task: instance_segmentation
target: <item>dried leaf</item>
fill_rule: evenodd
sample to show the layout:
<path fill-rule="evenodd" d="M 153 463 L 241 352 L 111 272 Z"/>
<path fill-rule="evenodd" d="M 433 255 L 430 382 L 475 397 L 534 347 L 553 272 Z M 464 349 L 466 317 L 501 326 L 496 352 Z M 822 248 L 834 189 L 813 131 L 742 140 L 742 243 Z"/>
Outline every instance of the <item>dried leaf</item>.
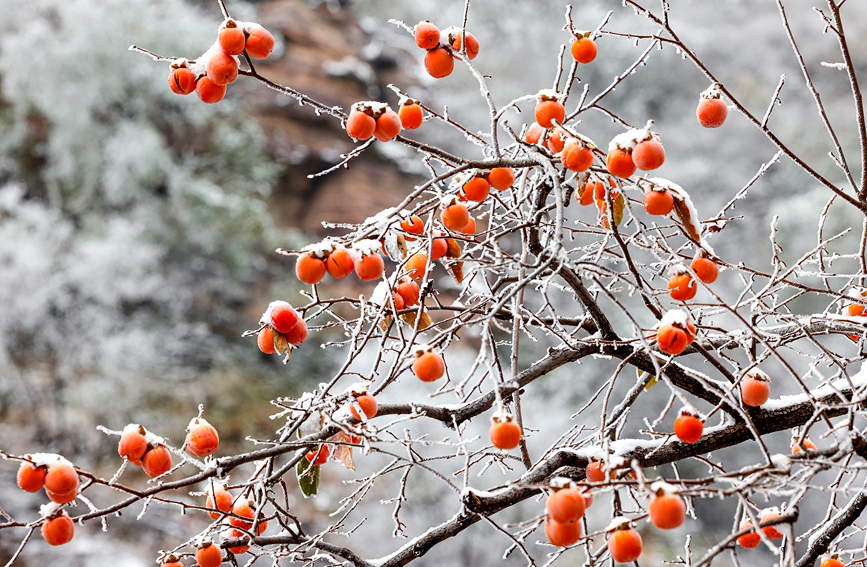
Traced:
<path fill-rule="evenodd" d="M 387 332 L 388 328 L 390 325 L 391 321 L 391 317 L 387 315 L 381 319 L 379 323 L 379 327 L 383 332 Z"/>
<path fill-rule="evenodd" d="M 650 379 L 644 388 L 646 392 L 648 390 L 658 383 L 657 377 L 655 375 L 650 377 Z M 638 378 L 640 379 L 644 376 L 645 372 L 639 369 L 637 371 Z"/>
<path fill-rule="evenodd" d="M 625 199 L 618 191 L 612 194 L 614 206 L 613 217 L 616 226 L 620 225 L 623 219 L 625 207 Z M 598 224 L 604 228 L 611 228 L 609 222 L 607 212 L 607 202 L 604 200 L 596 200 L 598 212 Z"/>
<path fill-rule="evenodd" d="M 340 463 L 349 470 L 354 470 L 355 466 L 352 454 L 352 447 L 346 444 L 354 441 L 348 433 L 340 431 L 327 440 L 335 443 L 334 448 L 331 454 L 332 458 Z"/>
<path fill-rule="evenodd" d="M 684 199 L 675 199 L 674 204 L 674 209 L 690 238 L 697 243 L 700 243 L 700 236 L 698 230 L 697 219 L 691 219 L 690 208 L 687 202 L 689 198 L 687 195 Z"/>
<path fill-rule="evenodd" d="M 447 241 L 448 248 L 445 256 L 448 258 L 459 258 L 461 255 L 461 249 L 459 243 L 454 238 L 449 238 L 445 241 Z"/>
<path fill-rule="evenodd" d="M 432 325 L 432 320 L 427 312 L 422 312 L 421 319 L 419 325 L 419 330 L 423 331 Z M 402 319 L 411 327 L 415 325 L 416 314 L 417 313 L 414 312 L 401 315 Z"/>
<path fill-rule="evenodd" d="M 320 466 L 311 464 L 306 458 L 302 458 L 297 464 L 296 469 L 296 473 L 301 491 L 305 498 L 317 495 L 320 477 Z"/>
<path fill-rule="evenodd" d="M 445 267 L 450 274 L 459 284 L 463 281 L 464 277 L 463 270 L 462 271 L 463 262 L 452 262 L 448 263 L 443 263 Z"/>
<path fill-rule="evenodd" d="M 273 334 L 273 344 L 275 349 L 277 353 L 282 354 L 286 353 L 289 349 L 289 344 L 287 336 L 281 333 L 274 331 Z"/>
<path fill-rule="evenodd" d="M 398 261 L 405 258 L 407 254 L 407 248 L 404 235 L 393 230 L 389 230 L 385 235 L 383 239 L 383 247 L 387 255 L 392 259 Z"/>

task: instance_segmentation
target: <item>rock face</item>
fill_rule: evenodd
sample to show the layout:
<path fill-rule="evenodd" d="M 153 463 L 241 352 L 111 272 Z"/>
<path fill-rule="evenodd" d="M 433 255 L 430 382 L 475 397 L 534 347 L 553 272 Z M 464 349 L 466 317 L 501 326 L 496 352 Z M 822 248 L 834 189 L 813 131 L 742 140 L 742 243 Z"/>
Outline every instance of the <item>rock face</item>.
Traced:
<path fill-rule="evenodd" d="M 272 209 L 278 224 L 325 235 L 321 222 L 359 222 L 384 208 L 398 203 L 418 180 L 399 172 L 395 165 L 382 159 L 372 147 L 347 168 L 311 180 L 306 177 L 340 162 L 340 155 L 352 149 L 354 143 L 344 132 L 339 121 L 330 116 L 318 116 L 311 107 L 299 105 L 294 99 L 248 80 L 244 100 L 253 104 L 268 138 L 268 146 L 274 159 L 287 166 L 272 198 Z M 323 2 L 313 9 L 303 0 L 273 0 L 259 4 L 258 20 L 276 36 L 282 37 L 284 48 L 279 56 L 257 63 L 257 70 L 276 83 L 290 87 L 330 106 L 337 105 L 347 110 L 355 101 L 386 99 L 396 109 L 396 95 L 384 86 L 391 82 L 406 85 L 412 81 L 401 72 L 396 60 L 407 56 L 401 52 L 390 53 L 370 42 L 370 38 L 348 10 L 330 8 Z"/>

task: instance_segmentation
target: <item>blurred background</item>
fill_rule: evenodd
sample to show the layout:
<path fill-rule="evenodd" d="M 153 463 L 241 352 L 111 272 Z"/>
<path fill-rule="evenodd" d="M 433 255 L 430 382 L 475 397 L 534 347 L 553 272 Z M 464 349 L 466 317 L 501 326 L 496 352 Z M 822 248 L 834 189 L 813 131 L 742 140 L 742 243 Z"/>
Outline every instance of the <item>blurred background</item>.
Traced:
<path fill-rule="evenodd" d="M 318 348 L 334 336 L 314 333 L 287 365 L 259 353 L 252 339 L 241 339 L 273 298 L 302 303 L 291 260 L 273 253 L 276 247 L 295 249 L 332 233 L 321 222 L 353 223 L 398 203 L 426 174 L 415 152 L 393 144 L 377 144 L 349 166 L 324 177 L 307 178 L 337 162 L 352 145 L 337 121 L 242 77 L 216 106 L 172 94 L 166 84 L 168 65 L 126 50 L 133 43 L 163 55 L 195 58 L 212 43 L 221 18 L 215 0 L 5 0 L 0 7 L 0 449 L 16 454 L 40 451 L 60 452 L 81 467 L 110 478 L 118 466 L 115 440 L 95 431 L 98 424 L 117 430 L 134 421 L 181 444 L 185 425 L 201 405 L 221 434 L 220 454 L 253 449 L 246 437 L 268 438 L 278 426 L 269 399 L 297 395 L 330 378 L 342 353 Z M 253 3 L 228 0 L 235 18 L 260 22 L 278 38 L 274 55 L 257 67 L 264 75 L 330 105 L 348 107 L 357 100 L 398 101 L 390 82 L 476 131 L 488 127 L 487 109 L 474 78 L 461 66 L 445 81 L 429 79 L 410 35 L 387 20 L 461 25 L 463 2 L 436 0 L 271 0 Z M 637 126 L 653 118 L 668 151 L 661 173 L 689 190 L 703 219 L 712 217 L 777 151 L 745 118 L 733 112 L 721 130 L 703 130 L 694 119 L 695 105 L 709 81 L 670 47 L 657 51 L 606 99 L 605 106 Z M 782 73 L 787 80 L 770 125 L 789 146 L 829 179 L 842 184 L 844 177 L 826 155 L 832 150 L 772 2 L 726 0 L 698 9 L 693 1 L 672 0 L 671 19 L 685 40 L 752 112 L 762 117 Z M 560 46 L 569 42 L 562 3 L 473 0 L 468 26 L 482 44 L 476 66 L 486 74 L 497 105 L 552 85 Z M 733 212 L 743 217 L 711 241 L 719 257 L 768 269 L 770 221 L 776 214 L 783 259 L 793 261 L 815 246 L 818 215 L 830 195 L 785 159 L 762 178 Z M 54 550 L 35 537 L 17 565 L 78 565 L 152 565 L 158 550 L 175 547 L 208 524 L 201 518 L 154 506 L 139 520 L 140 504 L 111 521 L 106 534 L 96 524 L 80 527 L 72 543 Z M 536 457 L 567 428 L 581 422 L 569 419 L 617 366 L 610 361 L 594 360 L 555 372 L 528 390 L 526 411 Z M 857 132 L 846 74 L 820 63 L 841 61 L 835 42 L 807 3 L 790 1 L 788 16 L 844 147 L 856 160 Z M 731 530 L 734 501 L 696 502 L 699 518 L 670 533 L 646 533 L 647 560 L 660 561 L 683 553 L 684 534 L 693 533 L 693 553 L 704 550 Z M 399 477 L 383 479 L 355 515 L 368 519 L 351 539 L 334 538 L 366 557 L 382 557 L 406 541 L 392 538 L 391 511 Z M 335 464 L 323 468 L 323 494 L 311 501 L 293 492 L 291 503 L 310 533 L 327 526 L 339 500 L 355 488 L 343 482 L 373 472 L 386 461 L 373 455 L 352 474 Z M 417 561 L 418 565 L 498 563 L 509 541 L 489 526 L 478 525 Z M 456 513 L 457 503 L 443 484 L 413 475 L 401 518 L 410 537 Z M 647 43 L 604 36 L 596 63 L 582 68 L 574 89 L 597 93 L 637 58 Z M 612 9 L 608 30 L 654 33 L 654 25 L 613 0 L 587 0 L 576 5 L 572 15 L 578 29 L 594 29 Z M 0 462 L 0 506 L 17 519 L 33 520 L 43 499 L 14 489 L 15 463 Z M 831 254 L 857 251 L 861 216 L 835 203 L 825 224 L 825 236 L 855 229 L 828 247 Z M 430 122 L 414 136 L 475 159 L 481 151 L 440 123 Z M 586 113 L 581 129 L 602 146 L 623 129 L 600 113 Z M 542 502 L 528 502 L 494 517 L 500 523 L 524 521 L 540 513 Z M 414 380 L 402 380 L 383 401 L 424 398 L 428 391 Z M 848 30 L 865 30 L 867 5 L 850 1 L 844 9 Z M 23 536 L 23 530 L 0 530 L 0 561 L 7 561 Z M 348 281 L 322 286 L 329 295 L 370 294 L 372 288 Z M 654 416 L 669 396 L 662 386 L 645 394 L 641 411 Z M 544 336 L 522 342 L 522 359 L 529 365 L 550 344 Z M 713 455 L 734 467 L 757 458 L 748 447 Z M 822 311 L 828 304 L 805 297 L 789 305 L 795 313 Z M 532 102 L 507 118 L 515 131 L 532 121 Z M 493 466 L 474 486 L 485 488 L 512 478 Z M 450 365 L 475 356 L 471 339 L 448 354 Z M 470 425 L 464 436 L 486 436 L 487 417 Z M 852 53 L 865 53 L 867 35 L 851 34 Z M 776 450 L 788 453 L 788 436 L 782 432 L 768 441 Z M 593 212 L 572 206 L 568 217 L 592 222 Z M 605 506 L 595 506 L 595 530 L 607 524 Z M 706 467 L 684 462 L 680 474 L 706 474 Z M 141 471 L 126 471 L 125 482 L 144 485 Z M 858 268 L 844 259 L 832 267 L 846 274 Z M 103 506 L 118 497 L 107 493 L 93 500 Z M 505 563 L 521 566 L 526 561 L 516 552 Z M 779 383 L 779 393 L 796 392 L 793 384 Z M 454 435 L 436 425 L 435 439 Z M 559 561 L 582 560 L 576 549 Z M 816 518 L 824 512 L 825 502 L 815 500 Z M 539 558 L 552 549 L 533 546 Z M 719 294 L 735 298 L 735 285 Z M 528 542 L 545 538 L 540 529 Z"/>

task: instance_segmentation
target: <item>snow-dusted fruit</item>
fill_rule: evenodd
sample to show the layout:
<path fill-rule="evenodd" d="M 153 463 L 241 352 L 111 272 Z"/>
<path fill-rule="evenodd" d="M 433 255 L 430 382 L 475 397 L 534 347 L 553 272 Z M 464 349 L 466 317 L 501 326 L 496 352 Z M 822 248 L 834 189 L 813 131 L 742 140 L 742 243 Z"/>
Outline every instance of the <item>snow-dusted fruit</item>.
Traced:
<path fill-rule="evenodd" d="M 428 262 L 428 258 L 426 254 L 422 253 L 416 253 L 408 259 L 404 267 L 406 272 L 409 277 L 417 281 L 421 281 L 424 276 Z"/>
<path fill-rule="evenodd" d="M 17 483 L 18 487 L 25 491 L 33 493 L 37 492 L 43 488 L 45 482 L 46 470 L 44 466 L 36 466 L 28 462 L 22 462 L 17 473 Z"/>
<path fill-rule="evenodd" d="M 279 333 L 287 333 L 293 329 L 299 320 L 299 316 L 293 307 L 289 304 L 282 301 L 272 303 L 270 310 L 270 322 L 272 327 Z"/>
<path fill-rule="evenodd" d="M 274 48 L 275 42 L 273 35 L 264 28 L 260 26 L 253 26 L 247 35 L 245 47 L 247 54 L 254 59 L 264 59 L 268 57 Z"/>
<path fill-rule="evenodd" d="M 397 285 L 397 291 L 403 299 L 406 307 L 412 307 L 418 305 L 420 300 L 420 287 L 415 281 L 404 279 Z"/>
<path fill-rule="evenodd" d="M 520 444 L 521 438 L 521 428 L 508 416 L 497 416 L 495 415 L 492 420 L 492 424 L 489 433 L 490 439 L 492 443 L 496 448 L 504 450 L 510 450 L 515 448 Z"/>
<path fill-rule="evenodd" d="M 505 168 L 493 168 L 488 175 L 488 182 L 490 186 L 500 191 L 503 191 L 509 189 L 515 181 L 515 173 L 513 169 L 504 167 Z"/>
<path fill-rule="evenodd" d="M 613 531 L 609 537 L 608 542 L 608 548 L 612 558 L 617 562 L 622 563 L 630 563 L 636 561 L 640 555 L 642 550 L 642 540 L 640 534 L 635 530 L 631 528 L 621 528 Z"/>
<path fill-rule="evenodd" d="M 395 138 L 400 132 L 402 128 L 402 124 L 399 115 L 390 109 L 386 109 L 376 120 L 376 127 L 374 132 L 374 136 L 378 141 L 386 142 Z"/>
<path fill-rule="evenodd" d="M 417 356 L 413 364 L 413 370 L 417 377 L 424 382 L 432 382 L 441 378 L 445 372 L 445 368 L 444 361 L 441 354 L 432 352 L 426 352 Z"/>
<path fill-rule="evenodd" d="M 186 95 L 192 93 L 196 88 L 196 80 L 194 72 L 185 66 L 183 67 L 175 67 L 171 68 L 168 78 L 168 83 L 171 89 L 175 94 Z"/>
<path fill-rule="evenodd" d="M 235 81 L 238 75 L 238 63 L 235 57 L 227 55 L 224 53 L 216 53 L 208 60 L 207 67 L 207 78 L 216 85 L 226 85 Z"/>
<path fill-rule="evenodd" d="M 219 437 L 215 428 L 205 420 L 200 418 L 196 418 L 190 423 L 184 445 L 184 449 L 191 455 L 199 457 L 205 457 L 214 454 L 219 446 Z"/>
<path fill-rule="evenodd" d="M 467 42 L 466 51 L 468 59 L 473 60 L 478 54 L 480 50 L 480 44 L 477 38 L 471 33 L 467 32 Z M 453 52 L 460 53 L 462 46 L 462 33 L 459 32 L 452 43 Z"/>
<path fill-rule="evenodd" d="M 672 275 L 668 282 L 668 288 L 671 298 L 677 301 L 686 301 L 694 298 L 697 292 L 697 286 L 693 279 L 689 274 L 683 273 Z"/>
<path fill-rule="evenodd" d="M 222 553 L 219 546 L 207 541 L 202 544 L 195 552 L 195 558 L 196 562 L 199 567 L 219 567 L 223 560 Z"/>
<path fill-rule="evenodd" d="M 309 253 L 305 253 L 298 257 L 295 268 L 296 276 L 301 282 L 312 285 L 318 284 L 323 279 L 326 272 L 326 266 L 323 260 Z"/>
<path fill-rule="evenodd" d="M 647 140 L 641 142 L 636 145 L 631 154 L 632 160 L 637 168 L 646 171 L 656 169 L 664 163 L 665 157 L 665 152 L 662 143 L 654 136 Z"/>
<path fill-rule="evenodd" d="M 58 515 L 49 519 L 44 522 L 41 528 L 41 532 L 44 539 L 49 545 L 56 546 L 70 542 L 74 535 L 74 524 L 72 520 L 64 510 Z"/>
<path fill-rule="evenodd" d="M 58 463 L 50 466 L 45 477 L 45 481 L 44 485 L 46 493 L 53 502 L 60 504 L 68 503 L 72 501 L 77 497 L 79 490 L 79 478 L 77 473 L 71 465 L 67 463 Z"/>
<path fill-rule="evenodd" d="M 696 274 L 700 280 L 706 284 L 711 284 L 717 280 L 719 273 L 719 268 L 716 262 L 705 257 L 697 257 L 691 262 L 690 267 Z"/>
<path fill-rule="evenodd" d="M 306 454 L 305 456 L 308 461 L 315 466 L 320 466 L 327 462 L 330 455 L 330 449 L 328 445 L 321 445 Z"/>
<path fill-rule="evenodd" d="M 756 374 L 744 378 L 741 382 L 741 395 L 743 403 L 748 406 L 757 407 L 762 405 L 769 399 L 770 389 L 769 381 L 761 374 Z"/>
<path fill-rule="evenodd" d="M 586 503 L 583 495 L 576 488 L 564 488 L 557 490 L 548 497 L 546 503 L 546 510 L 550 519 L 559 523 L 571 523 L 580 520 L 584 515 Z"/>
<path fill-rule="evenodd" d="M 737 538 L 738 544 L 745 548 L 755 548 L 761 543 L 761 537 L 755 529 L 751 521 L 749 521 L 740 525 L 739 531 L 750 529 L 748 533 L 742 535 Z"/>
<path fill-rule="evenodd" d="M 550 543 L 555 546 L 562 547 L 573 545 L 581 538 L 581 522 L 561 523 L 549 519 L 545 524 L 545 533 Z"/>
<path fill-rule="evenodd" d="M 440 31 L 438 27 L 430 22 L 424 21 L 417 24 L 414 29 L 414 38 L 417 46 L 423 49 L 430 50 L 439 46 L 440 42 Z"/>
<path fill-rule="evenodd" d="M 424 59 L 425 68 L 430 75 L 435 78 L 443 78 L 451 74 L 454 68 L 454 58 L 444 47 L 438 47 L 427 52 Z"/>
<path fill-rule="evenodd" d="M 694 416 L 688 413 L 683 413 L 674 421 L 674 432 L 680 441 L 687 443 L 694 443 L 701 438 L 703 431 L 703 424 L 701 420 Z"/>
<path fill-rule="evenodd" d="M 369 281 L 379 279 L 382 275 L 384 271 L 384 262 L 382 257 L 379 253 L 373 252 L 356 258 L 354 263 L 356 275 L 363 281 Z"/>
<path fill-rule="evenodd" d="M 137 465 L 141 465 L 141 460 L 148 448 L 148 442 L 145 436 L 145 430 L 140 426 L 136 428 L 125 429 L 121 436 L 118 446 L 118 450 L 119 456 L 126 459 L 131 463 Z"/>
<path fill-rule="evenodd" d="M 239 55 L 244 52 L 246 40 L 244 31 L 236 25 L 234 21 L 230 20 L 219 30 L 218 41 L 224 54 L 232 56 Z"/>
<path fill-rule="evenodd" d="M 376 130 L 377 126 L 376 120 L 370 114 L 358 109 L 353 109 L 350 113 L 346 121 L 346 132 L 352 138 L 358 140 L 366 140 L 373 136 Z"/>
<path fill-rule="evenodd" d="M 674 310 L 669 312 L 663 317 L 659 327 L 656 338 L 659 349 L 663 352 L 674 355 L 679 355 L 694 341 L 697 331 L 685 312 Z"/>
<path fill-rule="evenodd" d="M 479 176 L 475 176 L 466 182 L 462 187 L 463 195 L 467 200 L 475 202 L 483 202 L 488 196 L 490 192 L 490 184 L 486 178 Z"/>
<path fill-rule="evenodd" d="M 292 345 L 297 347 L 307 339 L 308 335 L 308 327 L 306 322 L 301 318 L 299 318 L 297 324 L 285 335 L 288 342 Z"/>
<path fill-rule="evenodd" d="M 166 447 L 158 444 L 146 452 L 142 460 L 142 468 L 148 476 L 154 478 L 166 473 L 171 469 L 172 462 L 170 453 Z"/>
<path fill-rule="evenodd" d="M 469 213 L 467 207 L 461 203 L 454 203 L 444 208 L 441 213 L 441 220 L 444 226 L 449 230 L 456 232 L 464 228 L 469 221 Z"/>
<path fill-rule="evenodd" d="M 263 354 L 274 354 L 277 352 L 274 344 L 274 331 L 270 327 L 266 327 L 259 331 L 257 338 L 257 346 Z"/>
<path fill-rule="evenodd" d="M 419 128 L 422 124 L 424 119 L 422 107 L 414 101 L 403 104 L 398 111 L 402 127 L 405 129 L 410 130 Z"/>
<path fill-rule="evenodd" d="M 662 494 L 655 497 L 648 506 L 649 517 L 652 524 L 659 529 L 673 529 L 682 525 L 686 517 L 686 505 L 681 496 L 674 494 Z"/>
<path fill-rule="evenodd" d="M 224 97 L 227 89 L 226 85 L 217 85 L 206 76 L 205 76 L 198 79 L 196 83 L 196 92 L 202 102 L 209 104 L 212 104 L 221 101 Z"/>
<path fill-rule="evenodd" d="M 669 191 L 663 191 L 649 190 L 644 194 L 643 204 L 648 214 L 660 216 L 668 215 L 673 210 L 674 204 L 674 197 Z"/>
<path fill-rule="evenodd" d="M 333 250 L 328 256 L 325 262 L 328 274 L 336 279 L 342 279 L 354 271 L 354 263 L 348 250 L 344 247 L 340 246 Z"/>
<path fill-rule="evenodd" d="M 209 493 L 206 499 L 206 508 L 211 509 L 208 513 L 211 518 L 215 520 L 220 519 L 223 515 L 219 512 L 228 513 L 232 510 L 234 498 L 230 492 L 223 486 L 215 486 L 213 494 Z"/>
<path fill-rule="evenodd" d="M 588 37 L 580 37 L 571 44 L 571 52 L 573 57 L 578 63 L 585 64 L 592 62 L 596 58 L 598 49 L 596 43 Z"/>
<path fill-rule="evenodd" d="M 728 107 L 722 99 L 718 98 L 706 98 L 702 96 L 698 104 L 696 111 L 696 115 L 699 122 L 704 128 L 717 128 L 723 125 L 727 118 L 728 114 Z"/>
<path fill-rule="evenodd" d="M 623 178 L 627 178 L 634 174 L 637 168 L 632 158 L 631 154 L 619 148 L 617 148 L 607 153 L 606 163 L 609 173 L 615 176 Z"/>
<path fill-rule="evenodd" d="M 548 128 L 552 127 L 555 121 L 559 124 L 563 124 L 565 117 L 565 108 L 558 100 L 544 99 L 539 102 L 535 108 L 535 117 L 538 124 L 544 128 Z"/>
<path fill-rule="evenodd" d="M 365 393 L 355 397 L 355 401 L 361 409 L 368 420 L 372 418 L 378 413 L 378 404 L 374 396 Z M 354 404 L 350 404 L 350 412 L 355 419 L 361 420 L 360 415 L 355 408 Z"/>
<path fill-rule="evenodd" d="M 561 161 L 566 168 L 572 171 L 581 172 L 588 170 L 593 162 L 593 154 L 591 150 L 582 143 L 575 139 L 570 139 L 565 143 L 560 155 Z"/>

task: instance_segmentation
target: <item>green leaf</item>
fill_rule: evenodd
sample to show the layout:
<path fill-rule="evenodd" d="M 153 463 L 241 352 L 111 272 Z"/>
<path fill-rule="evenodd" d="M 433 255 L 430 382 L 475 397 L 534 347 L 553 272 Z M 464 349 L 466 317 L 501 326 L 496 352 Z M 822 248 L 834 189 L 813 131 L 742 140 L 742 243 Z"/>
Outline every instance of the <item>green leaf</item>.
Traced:
<path fill-rule="evenodd" d="M 297 464 L 296 469 L 296 473 L 301 491 L 305 498 L 315 496 L 318 490 L 320 475 L 320 466 L 311 464 L 306 458 L 302 458 Z"/>

